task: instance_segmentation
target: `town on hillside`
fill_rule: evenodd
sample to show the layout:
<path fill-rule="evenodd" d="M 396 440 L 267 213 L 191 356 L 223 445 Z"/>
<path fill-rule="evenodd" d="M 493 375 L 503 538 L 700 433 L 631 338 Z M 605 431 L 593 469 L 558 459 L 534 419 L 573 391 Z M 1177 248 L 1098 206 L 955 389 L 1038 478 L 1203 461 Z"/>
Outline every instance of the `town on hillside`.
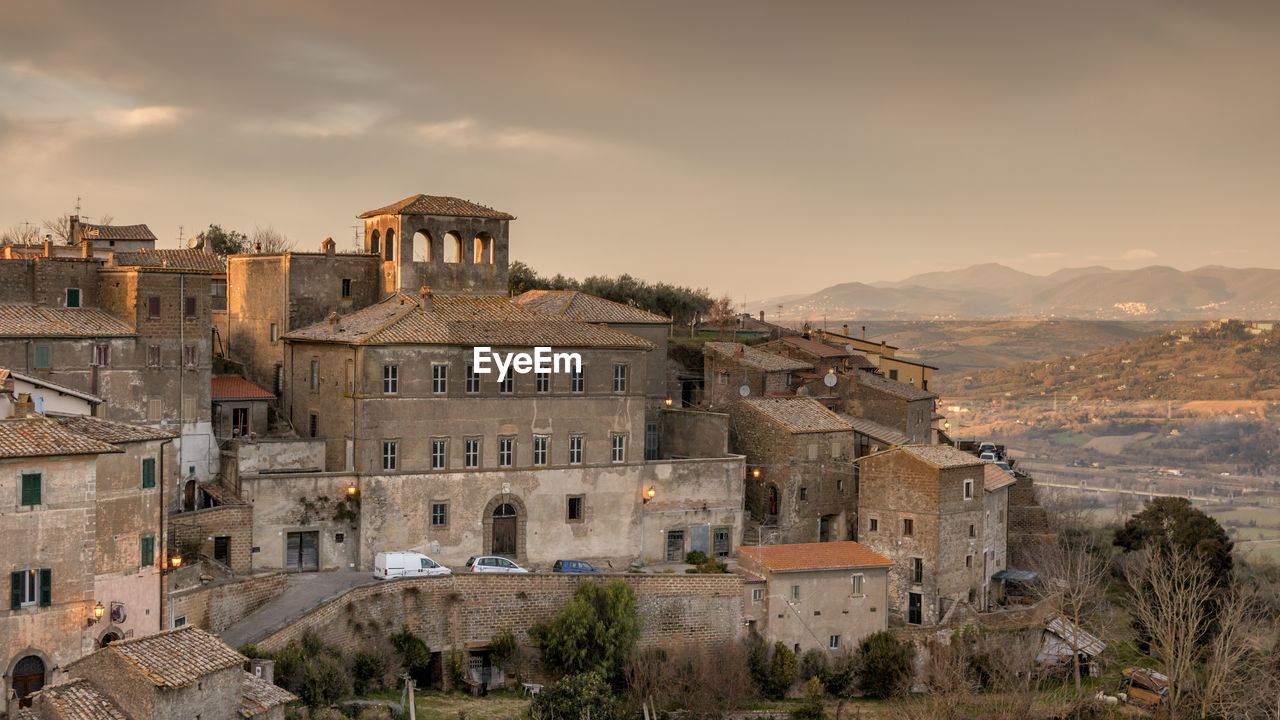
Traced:
<path fill-rule="evenodd" d="M 1036 482 L 999 443 L 954 439 L 933 387 L 936 368 L 862 332 L 773 325 L 764 314 L 717 318 L 709 305 L 678 323 L 647 308 L 573 289 L 511 288 L 511 214 L 458 198 L 418 194 L 362 214 L 363 248 L 340 253 L 330 238 L 308 251 L 240 247 L 219 255 L 197 237 L 186 250 L 161 249 L 146 225 L 92 225 L 70 216 L 66 242 L 5 246 L 0 261 L 0 494 L 0 532 L 12 594 L 0 622 L 5 710 L 10 718 L 174 718 L 293 717 L 350 699 L 400 713 L 405 694 L 453 691 L 553 714 L 557 687 L 648 714 L 710 702 L 722 714 L 749 707 L 752 697 L 874 696 L 933 690 L 942 663 L 986 663 L 987 683 L 1080 682 L 1101 677 L 1114 618 L 1095 607 L 1105 553 L 1079 546 L 1090 535 L 1038 501 Z M 1096 693 L 1154 711 L 1170 702 L 1170 677 L 1132 660 L 1121 684 Z M 735 692 L 691 689 L 657 671 L 678 656 L 691 673 L 711 673 L 722 651 L 738 658 L 723 669 Z M 575 641 L 573 608 L 599 615 L 609 637 Z M 553 350 L 556 364 L 539 365 L 538 348 Z"/>

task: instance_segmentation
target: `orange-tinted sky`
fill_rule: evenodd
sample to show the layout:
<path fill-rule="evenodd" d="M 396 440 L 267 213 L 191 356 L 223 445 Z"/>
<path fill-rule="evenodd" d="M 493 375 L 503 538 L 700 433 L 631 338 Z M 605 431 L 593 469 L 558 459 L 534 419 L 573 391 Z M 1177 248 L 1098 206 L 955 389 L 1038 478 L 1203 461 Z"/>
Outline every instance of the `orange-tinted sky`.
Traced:
<path fill-rule="evenodd" d="M 513 213 L 512 254 L 548 274 L 628 273 L 757 298 L 995 261 L 1039 274 L 1070 265 L 1280 265 L 1280 2 L 935 2 L 929 3 L 569 2 L 69 2 L 5 2 L 0 18 L 0 228 L 69 212 L 80 194 L 87 217 L 108 211 L 120 223 L 147 222 L 167 245 L 214 222 L 245 231 L 270 224 L 312 250 L 326 235 L 350 245 L 356 214 L 418 192 L 461 196 Z"/>

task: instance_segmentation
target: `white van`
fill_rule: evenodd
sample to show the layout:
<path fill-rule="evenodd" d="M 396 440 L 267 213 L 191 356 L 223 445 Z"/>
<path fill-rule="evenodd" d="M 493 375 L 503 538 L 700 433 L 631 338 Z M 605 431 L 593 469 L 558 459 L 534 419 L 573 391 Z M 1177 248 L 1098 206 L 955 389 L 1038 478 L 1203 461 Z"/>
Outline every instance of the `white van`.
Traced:
<path fill-rule="evenodd" d="M 426 555 L 414 552 L 394 551 L 394 552 L 378 552 L 375 557 L 374 577 L 381 579 L 389 579 L 401 577 L 430 576 L 451 575 L 451 569 L 437 563 Z"/>

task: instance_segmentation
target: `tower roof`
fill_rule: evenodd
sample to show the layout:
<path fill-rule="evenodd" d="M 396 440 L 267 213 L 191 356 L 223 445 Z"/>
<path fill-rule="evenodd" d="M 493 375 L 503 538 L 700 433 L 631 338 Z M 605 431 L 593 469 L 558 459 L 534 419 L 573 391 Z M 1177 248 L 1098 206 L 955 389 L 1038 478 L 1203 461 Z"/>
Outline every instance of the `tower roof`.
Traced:
<path fill-rule="evenodd" d="M 432 215 L 507 220 L 516 219 L 512 215 L 470 201 L 448 196 L 436 196 L 417 194 L 390 205 L 362 213 L 358 217 L 362 219 L 385 215 Z"/>

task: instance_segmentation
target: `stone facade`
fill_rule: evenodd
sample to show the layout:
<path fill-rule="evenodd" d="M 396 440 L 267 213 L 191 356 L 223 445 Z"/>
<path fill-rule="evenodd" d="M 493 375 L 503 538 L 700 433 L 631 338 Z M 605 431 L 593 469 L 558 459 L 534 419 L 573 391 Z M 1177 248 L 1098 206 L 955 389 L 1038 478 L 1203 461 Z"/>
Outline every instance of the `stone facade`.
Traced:
<path fill-rule="evenodd" d="M 170 529 L 169 536 L 176 549 L 181 550 L 190 545 L 198 546 L 200 554 L 221 563 L 237 574 L 249 573 L 252 569 L 253 519 L 253 507 L 244 503 L 229 503 L 170 515 L 169 522 Z"/>
<path fill-rule="evenodd" d="M 279 573 L 265 573 L 244 578 L 201 584 L 168 593 L 163 624 L 165 628 L 175 627 L 175 619 L 181 619 L 183 624 L 197 626 L 213 633 L 219 633 L 277 597 L 288 588 L 287 574 Z"/>

